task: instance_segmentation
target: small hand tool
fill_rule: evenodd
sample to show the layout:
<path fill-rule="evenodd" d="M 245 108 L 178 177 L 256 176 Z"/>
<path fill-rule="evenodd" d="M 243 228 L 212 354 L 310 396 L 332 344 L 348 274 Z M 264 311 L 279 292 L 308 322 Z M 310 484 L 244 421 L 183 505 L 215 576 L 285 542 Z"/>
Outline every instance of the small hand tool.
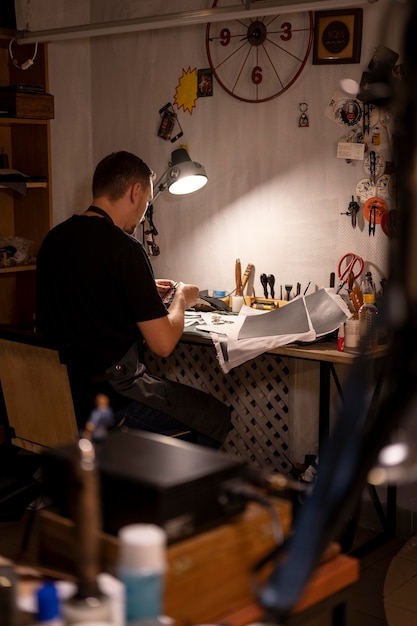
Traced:
<path fill-rule="evenodd" d="M 285 287 L 285 289 L 287 293 L 287 301 L 291 300 L 290 299 L 290 295 L 293 287 L 293 285 L 286 284 Z"/>
<path fill-rule="evenodd" d="M 349 292 L 352 291 L 353 287 L 354 279 L 355 278 L 354 275 L 353 271 L 350 271 L 348 277 L 348 290 Z"/>
<path fill-rule="evenodd" d="M 236 284 L 235 295 L 238 296 L 242 296 L 243 292 L 242 285 L 241 264 L 240 259 L 236 259 L 235 268 L 235 278 Z"/>
<path fill-rule="evenodd" d="M 341 258 L 339 262 L 338 269 L 339 283 L 336 291 L 337 295 L 341 290 L 346 282 L 348 282 L 350 273 L 352 271 L 354 279 L 358 278 L 363 271 L 364 266 L 364 262 L 362 258 L 352 253 L 347 253 Z"/>
<path fill-rule="evenodd" d="M 296 296 L 300 295 L 301 291 L 301 285 L 298 281 L 296 287 Z"/>
<path fill-rule="evenodd" d="M 267 275 L 264 273 L 263 272 L 260 276 L 260 280 L 263 287 L 264 293 L 264 297 L 267 298 L 268 298 L 268 282 Z"/>
<path fill-rule="evenodd" d="M 375 235 L 376 216 L 376 212 L 377 208 L 376 204 L 372 203 L 370 207 L 369 226 L 368 228 L 369 236 L 374 235 Z"/>
<path fill-rule="evenodd" d="M 275 295 L 274 289 L 275 281 L 275 276 L 271 274 L 267 276 L 267 284 L 269 285 L 271 294 L 271 298 L 274 299 Z"/>
<path fill-rule="evenodd" d="M 244 290 L 248 282 L 249 278 L 252 273 L 254 269 L 254 265 L 252 263 L 248 263 L 242 278 L 242 291 Z"/>
<path fill-rule="evenodd" d="M 355 288 L 358 290 L 351 291 L 349 295 L 350 295 L 350 299 L 354 307 L 356 315 L 357 313 L 358 315 L 359 310 L 362 305 L 362 296 L 359 291 L 358 295 L 359 288 Z"/>
<path fill-rule="evenodd" d="M 336 273 L 332 272 L 330 274 L 329 286 L 330 288 L 334 288 L 335 286 L 335 274 Z"/>
<path fill-rule="evenodd" d="M 304 291 L 303 295 L 307 295 L 306 294 L 310 286 L 311 282 L 311 281 L 310 279 Z"/>
<path fill-rule="evenodd" d="M 346 215 L 351 216 L 351 220 L 352 226 L 354 229 L 356 227 L 357 219 L 357 214 L 360 208 L 359 204 L 354 200 L 354 196 L 352 196 L 352 200 L 349 204 L 348 209 L 346 212 L 341 213 L 341 215 Z"/>

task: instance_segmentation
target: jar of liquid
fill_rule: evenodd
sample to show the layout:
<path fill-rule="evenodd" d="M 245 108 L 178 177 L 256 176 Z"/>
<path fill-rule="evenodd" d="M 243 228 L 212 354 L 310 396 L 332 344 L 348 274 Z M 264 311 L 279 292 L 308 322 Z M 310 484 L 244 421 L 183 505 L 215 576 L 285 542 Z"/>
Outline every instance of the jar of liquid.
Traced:
<path fill-rule="evenodd" d="M 369 349 L 374 349 L 377 345 L 377 341 L 375 329 L 371 330 L 374 327 L 375 321 L 378 311 L 375 305 L 375 296 L 371 293 L 365 293 L 363 296 L 363 304 L 359 310 L 359 329 L 361 342 L 367 341 L 365 347 Z"/>
<path fill-rule="evenodd" d="M 119 540 L 119 554 L 117 570 L 119 579 L 125 584 L 126 598 L 126 624 L 132 624 L 137 620 L 157 618 L 163 613 L 163 599 L 164 581 L 166 566 L 166 532 L 158 526 L 153 524 L 131 524 L 120 529 L 118 534 Z"/>

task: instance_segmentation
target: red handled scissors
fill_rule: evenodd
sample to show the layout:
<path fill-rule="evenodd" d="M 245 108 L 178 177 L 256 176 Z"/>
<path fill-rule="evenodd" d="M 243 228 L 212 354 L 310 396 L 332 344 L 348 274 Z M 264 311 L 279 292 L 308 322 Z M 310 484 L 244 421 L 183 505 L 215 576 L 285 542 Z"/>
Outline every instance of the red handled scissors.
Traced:
<path fill-rule="evenodd" d="M 364 267 L 364 262 L 362 258 L 352 253 L 348 253 L 343 256 L 339 262 L 338 269 L 338 274 L 340 281 L 336 293 L 338 294 L 341 290 L 344 284 L 349 281 L 349 277 L 353 276 L 353 280 L 354 279 L 358 278 L 363 271 Z"/>

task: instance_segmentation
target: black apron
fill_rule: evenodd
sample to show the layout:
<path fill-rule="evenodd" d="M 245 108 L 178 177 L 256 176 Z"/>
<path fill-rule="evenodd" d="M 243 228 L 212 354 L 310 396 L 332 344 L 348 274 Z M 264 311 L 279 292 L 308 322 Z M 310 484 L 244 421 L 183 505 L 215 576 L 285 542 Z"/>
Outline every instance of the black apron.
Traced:
<path fill-rule="evenodd" d="M 148 371 L 146 367 L 140 360 L 138 351 L 142 344 L 136 342 L 116 364 L 106 370 L 106 378 L 117 393 L 167 414 L 192 429 L 221 443 L 223 442 L 229 430 L 231 417 L 229 408 L 224 404 L 209 394 L 202 391 L 177 382 L 159 378 Z"/>

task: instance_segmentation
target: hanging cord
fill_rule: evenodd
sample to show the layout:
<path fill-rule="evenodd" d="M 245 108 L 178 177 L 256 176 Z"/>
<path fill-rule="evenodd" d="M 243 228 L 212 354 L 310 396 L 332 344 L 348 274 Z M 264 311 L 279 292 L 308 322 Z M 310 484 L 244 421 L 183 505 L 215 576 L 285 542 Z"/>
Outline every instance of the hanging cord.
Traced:
<path fill-rule="evenodd" d="M 36 41 L 33 56 L 20 64 L 15 58 L 13 54 L 12 49 L 13 43 L 16 41 L 14 37 L 9 43 L 9 51 L 10 57 L 14 66 L 22 70 L 26 70 L 30 68 L 34 63 L 38 50 L 38 44 Z M 26 9 L 26 25 L 25 30 L 28 31 L 30 30 L 29 25 L 29 19 L 31 12 L 31 0 L 27 0 Z"/>
<path fill-rule="evenodd" d="M 33 56 L 29 59 L 20 64 L 17 60 L 13 55 L 12 48 L 13 42 L 17 41 L 14 38 L 10 40 L 9 45 L 9 52 L 13 65 L 19 69 L 24 70 L 26 70 L 30 68 L 34 63 L 37 54 L 38 48 L 38 43 L 36 42 Z"/>

